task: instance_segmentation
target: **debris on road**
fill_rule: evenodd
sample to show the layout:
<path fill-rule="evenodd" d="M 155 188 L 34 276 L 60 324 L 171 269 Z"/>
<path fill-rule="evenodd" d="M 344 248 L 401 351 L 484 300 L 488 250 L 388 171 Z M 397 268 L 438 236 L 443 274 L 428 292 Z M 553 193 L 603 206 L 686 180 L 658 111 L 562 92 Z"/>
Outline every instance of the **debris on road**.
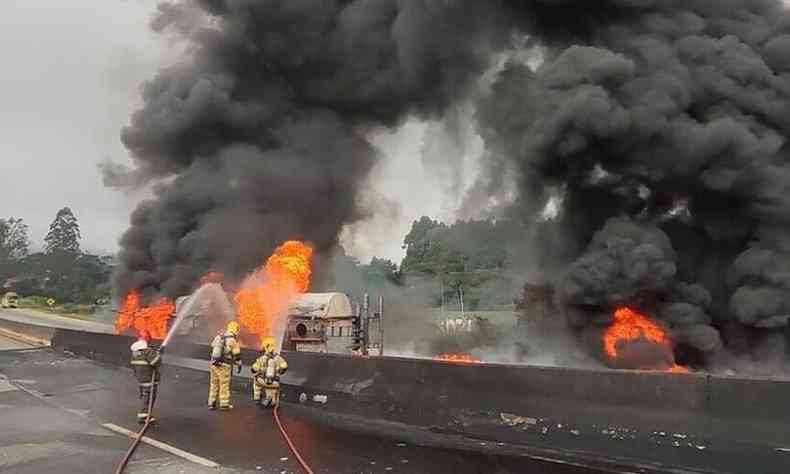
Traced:
<path fill-rule="evenodd" d="M 522 425 L 537 425 L 537 419 L 535 418 L 520 416 L 514 414 L 508 413 L 500 413 L 500 418 L 504 424 L 514 427 Z"/>

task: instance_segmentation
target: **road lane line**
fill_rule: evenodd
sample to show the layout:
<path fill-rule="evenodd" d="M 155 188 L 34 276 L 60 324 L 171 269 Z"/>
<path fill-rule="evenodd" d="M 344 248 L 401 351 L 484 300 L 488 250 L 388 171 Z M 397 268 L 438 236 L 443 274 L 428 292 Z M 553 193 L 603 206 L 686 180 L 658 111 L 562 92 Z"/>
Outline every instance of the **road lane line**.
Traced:
<path fill-rule="evenodd" d="M 41 347 L 45 347 L 50 345 L 50 342 L 45 340 L 25 335 L 9 329 L 5 328 L 0 328 L 0 336 L 4 337 L 11 340 L 30 346 L 34 348 Z"/>
<path fill-rule="evenodd" d="M 145 436 L 141 440 L 141 442 L 148 444 L 169 453 L 195 463 L 210 468 L 220 468 L 219 464 L 210 460 L 182 450 L 162 442 L 153 439 Z M 137 433 L 131 431 L 125 428 L 111 423 L 106 423 L 101 426 L 114 432 L 133 438 L 137 437 Z"/>

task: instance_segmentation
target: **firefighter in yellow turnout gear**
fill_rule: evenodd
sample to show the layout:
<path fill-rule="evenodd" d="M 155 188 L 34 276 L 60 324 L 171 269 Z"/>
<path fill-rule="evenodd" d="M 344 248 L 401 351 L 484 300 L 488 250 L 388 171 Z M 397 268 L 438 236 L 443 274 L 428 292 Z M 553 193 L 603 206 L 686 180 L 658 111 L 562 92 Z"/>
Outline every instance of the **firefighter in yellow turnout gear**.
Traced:
<path fill-rule="evenodd" d="M 150 340 L 150 336 L 144 329 L 140 334 L 139 339 L 134 343 L 130 347 L 132 353 L 130 363 L 132 367 L 136 378 L 138 382 L 139 394 L 141 401 L 141 407 L 137 414 L 137 422 L 143 424 L 149 416 L 149 406 L 151 406 L 157 395 L 160 378 L 159 368 L 162 360 L 160 352 L 148 346 Z"/>
<path fill-rule="evenodd" d="M 233 408 L 230 402 L 230 390 L 232 370 L 235 365 L 241 371 L 240 345 L 238 339 L 240 328 L 238 322 L 230 321 L 224 334 L 218 334 L 211 343 L 212 350 L 211 355 L 210 378 L 210 385 L 208 399 L 208 408 L 212 410 L 217 408 L 217 400 L 220 410 L 228 410 Z"/>
<path fill-rule="evenodd" d="M 277 406 L 279 402 L 280 386 L 279 377 L 286 372 L 288 367 L 287 363 L 282 356 L 275 351 L 275 342 L 273 338 L 268 337 L 263 340 L 261 353 L 254 363 L 251 368 L 253 375 L 253 400 L 262 407 Z M 262 391 L 264 391 L 264 395 L 262 398 Z"/>

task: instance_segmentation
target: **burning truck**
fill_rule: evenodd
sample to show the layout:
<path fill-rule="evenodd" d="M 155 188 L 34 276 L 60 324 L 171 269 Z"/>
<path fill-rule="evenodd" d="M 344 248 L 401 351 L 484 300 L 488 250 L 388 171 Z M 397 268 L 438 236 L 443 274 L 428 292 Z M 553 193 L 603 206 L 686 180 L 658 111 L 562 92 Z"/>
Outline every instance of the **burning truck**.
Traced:
<path fill-rule="evenodd" d="M 307 242 L 287 241 L 276 249 L 264 266 L 245 277 L 236 290 L 228 293 L 222 283 L 222 274 L 212 272 L 200 279 L 200 286 L 192 293 L 173 300 L 160 298 L 149 305 L 142 304 L 140 292 L 134 290 L 128 293 L 119 311 L 115 326 L 117 333 L 146 330 L 156 338 L 163 338 L 167 335 L 205 342 L 222 330 L 229 321 L 237 320 L 241 327 L 241 342 L 249 347 L 258 347 L 263 339 L 270 336 L 280 340 L 282 349 L 297 351 L 344 353 L 367 355 L 383 353 L 382 298 L 378 299 L 378 311 L 371 311 L 370 300 L 367 294 L 360 304 L 354 305 L 346 294 L 337 292 L 319 293 L 306 293 L 310 283 L 313 249 Z"/>
<path fill-rule="evenodd" d="M 381 309 L 374 313 L 365 310 L 364 304 L 353 305 L 347 294 L 336 292 L 322 293 L 304 293 L 297 296 L 286 312 L 281 348 L 285 350 L 305 352 L 359 354 L 379 355 L 384 334 L 380 322 Z M 232 294 L 208 284 L 203 286 L 194 293 L 176 299 L 175 314 L 182 313 L 180 325 L 174 329 L 175 335 L 200 340 L 207 340 L 222 329 L 229 321 L 235 319 Z"/>
<path fill-rule="evenodd" d="M 299 296 L 290 307 L 287 316 L 287 326 L 283 337 L 282 348 L 286 350 L 305 352 L 340 353 L 367 355 L 381 355 L 383 351 L 383 341 L 384 337 L 382 321 L 383 307 L 383 298 L 379 298 L 378 311 L 371 313 L 368 294 L 364 296 L 363 303 L 353 306 L 345 293 L 307 293 Z"/>

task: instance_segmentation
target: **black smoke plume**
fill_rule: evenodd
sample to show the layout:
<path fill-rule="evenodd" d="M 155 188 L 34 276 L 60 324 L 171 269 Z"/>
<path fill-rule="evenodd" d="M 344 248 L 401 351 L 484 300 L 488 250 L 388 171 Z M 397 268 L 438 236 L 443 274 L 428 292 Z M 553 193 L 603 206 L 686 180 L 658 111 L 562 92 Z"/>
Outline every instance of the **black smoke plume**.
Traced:
<path fill-rule="evenodd" d="M 512 209 L 519 218 L 535 219 L 553 191 L 562 190 L 562 207 L 556 220 L 544 224 L 562 236 L 565 260 L 557 280 L 558 296 L 572 323 L 581 327 L 607 323 L 615 306 L 632 305 L 643 308 L 670 327 L 678 344 L 707 355 L 720 347 L 720 330 L 731 325 L 786 333 L 790 311 L 790 283 L 786 269 L 790 259 L 790 152 L 790 16 L 779 0 L 675 0 L 547 1 L 520 3 L 522 11 L 538 16 L 524 19 L 527 25 L 538 19 L 539 32 L 552 25 L 556 30 L 545 32 L 545 61 L 537 70 L 515 60 L 507 63 L 481 102 L 478 117 L 494 166 L 506 162 L 518 171 L 520 194 Z"/>
<path fill-rule="evenodd" d="M 243 272 L 260 263 L 280 240 L 302 237 L 315 243 L 320 254 L 331 251 L 343 226 L 366 216 L 356 197 L 378 154 L 365 138 L 370 128 L 395 126 L 408 117 L 440 118 L 451 105 L 472 99 L 489 169 L 483 189 L 493 194 L 515 180 L 518 193 L 508 215 L 535 228 L 525 235 L 525 248 L 546 253 L 540 264 L 557 273 L 557 297 L 573 325 L 582 327 L 605 323 L 614 305 L 640 305 L 670 328 L 677 342 L 701 354 L 713 353 L 721 344 L 720 335 L 757 331 L 732 340 L 769 340 L 772 348 L 780 347 L 790 318 L 790 188 L 790 17 L 780 0 L 291 0 L 183 0 L 162 3 L 152 26 L 185 41 L 189 55 L 183 62 L 163 70 L 143 87 L 143 104 L 121 136 L 136 162 L 134 171 L 106 170 L 108 184 L 126 185 L 158 182 L 156 198 L 138 207 L 123 240 L 118 288 L 147 288 L 170 295 L 181 293 L 209 266 L 231 274 Z M 536 68 L 515 55 L 501 65 L 515 44 L 540 51 L 544 61 Z M 544 219 L 549 199 L 560 209 L 555 219 Z"/>
<path fill-rule="evenodd" d="M 155 199 L 141 204 L 131 217 L 131 227 L 122 238 L 117 286 L 121 292 L 133 287 L 173 296 L 186 292 L 197 278 L 210 267 L 235 276 L 261 264 L 277 244 L 289 238 L 309 239 L 324 256 L 335 248 L 341 227 L 366 216 L 356 201 L 361 186 L 378 156 L 364 136 L 370 128 L 395 126 L 408 116 L 440 117 L 447 106 L 466 94 L 471 82 L 489 65 L 493 52 L 505 39 L 507 18 L 498 2 L 365 0 L 359 1 L 301 0 L 186 0 L 161 3 L 151 26 L 186 43 L 189 54 L 181 63 L 161 70 L 142 90 L 144 104 L 121 134 L 135 162 L 134 171 L 105 167 L 105 179 L 109 185 L 139 185 L 158 180 Z"/>

